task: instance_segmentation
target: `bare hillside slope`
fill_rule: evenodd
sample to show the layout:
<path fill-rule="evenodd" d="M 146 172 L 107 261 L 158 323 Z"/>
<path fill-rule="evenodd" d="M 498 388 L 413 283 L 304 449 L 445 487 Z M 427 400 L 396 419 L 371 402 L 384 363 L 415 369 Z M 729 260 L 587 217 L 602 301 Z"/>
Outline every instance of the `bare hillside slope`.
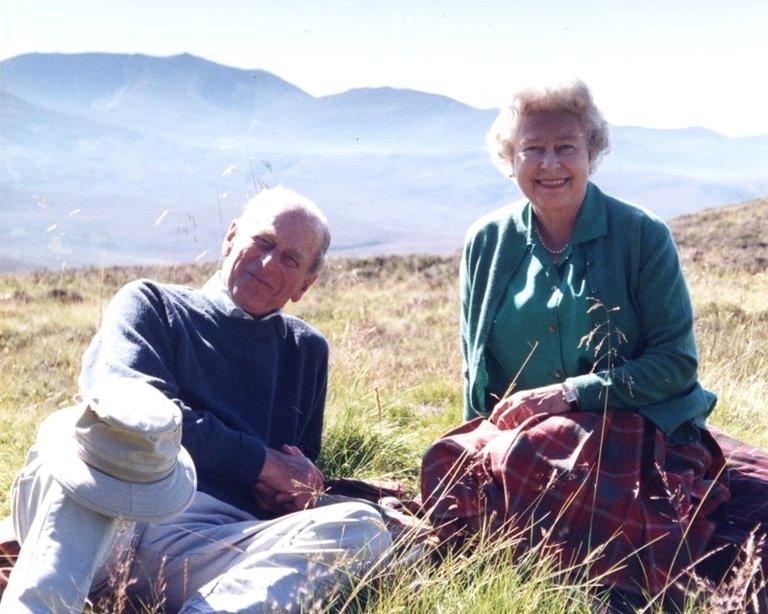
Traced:
<path fill-rule="evenodd" d="M 758 272 L 768 269 L 768 197 L 744 203 L 710 209 L 676 218 L 670 221 L 682 259 L 688 270 L 693 262 L 700 266 L 722 270 L 742 270 Z"/>

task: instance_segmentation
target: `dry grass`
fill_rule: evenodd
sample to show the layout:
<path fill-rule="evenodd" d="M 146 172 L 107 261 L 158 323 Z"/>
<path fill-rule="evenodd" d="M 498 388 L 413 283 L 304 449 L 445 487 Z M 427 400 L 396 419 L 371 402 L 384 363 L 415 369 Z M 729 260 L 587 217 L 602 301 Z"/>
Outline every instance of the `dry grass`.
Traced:
<path fill-rule="evenodd" d="M 692 263 L 707 271 L 717 270 L 729 273 L 736 271 L 760 272 L 768 269 L 768 197 L 736 205 L 710 209 L 676 218 L 671 224 L 684 264 Z"/>
<path fill-rule="evenodd" d="M 444 257 L 400 257 L 358 260 L 332 260 L 314 288 L 291 311 L 324 331 L 332 347 L 324 469 L 330 474 L 388 475 L 403 479 L 415 489 L 419 457 L 436 436 L 460 422 L 461 389 L 458 344 L 458 256 Z M 673 222 L 696 311 L 695 327 L 700 350 L 702 383 L 720 396 L 712 423 L 751 443 L 768 447 L 768 295 L 768 270 L 764 261 L 767 200 Z M 99 325 L 100 315 L 110 296 L 125 282 L 141 276 L 198 286 L 211 274 L 212 266 L 91 270 L 0 277 L 0 512 L 8 514 L 8 489 L 40 420 L 54 409 L 67 405 L 74 395 L 82 350 Z M 485 540 L 471 552 L 458 552 L 438 567 L 421 558 L 416 566 L 372 579 L 349 604 L 351 609 L 382 612 L 414 612 L 475 610 L 481 612 L 591 611 L 595 605 L 587 583 L 560 583 L 549 565 L 526 567 L 506 557 L 503 541 L 494 542 Z M 730 585 L 705 589 L 731 603 L 741 594 L 736 573 Z M 732 255 L 734 236 L 747 237 L 748 246 Z M 748 235 L 750 224 L 763 231 Z"/>

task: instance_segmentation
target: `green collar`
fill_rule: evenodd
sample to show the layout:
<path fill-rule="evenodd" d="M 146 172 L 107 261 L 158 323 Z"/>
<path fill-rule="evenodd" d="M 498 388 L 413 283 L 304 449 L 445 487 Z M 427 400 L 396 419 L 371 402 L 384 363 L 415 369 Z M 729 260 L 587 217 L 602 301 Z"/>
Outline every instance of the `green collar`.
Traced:
<path fill-rule="evenodd" d="M 586 242 L 602 236 L 607 235 L 607 223 L 606 206 L 600 190 L 593 184 L 590 181 L 587 186 L 587 190 L 579 211 L 571 237 L 571 244 L 576 244 Z"/>
<path fill-rule="evenodd" d="M 607 234 L 607 223 L 605 205 L 601 198 L 602 194 L 594 184 L 588 181 L 585 197 L 581 204 L 569 244 L 573 245 L 589 241 Z M 530 201 L 527 201 L 522 212 L 522 220 L 525 228 L 526 244 L 529 245 L 533 244 L 532 233 L 532 209 Z"/>

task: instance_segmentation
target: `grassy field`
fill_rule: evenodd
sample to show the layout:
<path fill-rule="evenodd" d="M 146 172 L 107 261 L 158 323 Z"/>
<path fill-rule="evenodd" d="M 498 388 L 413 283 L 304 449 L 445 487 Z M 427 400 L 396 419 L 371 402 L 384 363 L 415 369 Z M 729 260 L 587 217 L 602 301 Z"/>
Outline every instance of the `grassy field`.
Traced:
<path fill-rule="evenodd" d="M 461 422 L 460 360 L 458 350 L 458 257 L 419 257 L 332 260 L 303 301 L 289 310 L 324 331 L 332 347 L 324 454 L 320 462 L 328 475 L 387 476 L 403 480 L 416 490 L 420 455 L 436 436 Z M 678 219 L 672 225 L 679 245 L 696 312 L 695 326 L 701 358 L 700 376 L 702 384 L 720 397 L 710 422 L 753 444 L 768 447 L 768 260 L 768 199 Z M 210 266 L 184 266 L 165 268 L 98 269 L 0 276 L 0 510 L 8 514 L 8 490 L 39 421 L 51 411 L 72 403 L 82 351 L 100 323 L 100 315 L 111 295 L 127 280 L 142 277 L 199 286 L 214 269 Z M 422 562 L 372 583 L 362 593 L 366 598 L 350 608 L 386 612 L 451 612 L 460 610 L 533 612 L 590 611 L 589 582 L 557 582 L 545 556 L 534 556 L 512 564 L 505 542 L 489 540 L 434 568 Z M 371 598 L 372 585 L 380 594 Z"/>

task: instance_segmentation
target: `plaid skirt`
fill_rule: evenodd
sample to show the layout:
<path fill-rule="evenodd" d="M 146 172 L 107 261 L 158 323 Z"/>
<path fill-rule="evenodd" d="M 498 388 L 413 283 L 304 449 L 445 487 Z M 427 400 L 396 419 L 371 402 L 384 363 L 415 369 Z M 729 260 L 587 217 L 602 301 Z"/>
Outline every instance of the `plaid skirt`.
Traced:
<path fill-rule="evenodd" d="M 634 412 L 608 410 L 605 415 L 587 412 L 532 416 L 512 430 L 500 430 L 487 420 L 477 418 L 444 435 L 426 451 L 421 468 L 421 499 L 441 538 L 457 538 L 488 524 L 521 530 L 529 541 L 534 535 L 550 544 L 564 566 L 589 559 L 585 572 L 605 585 L 636 593 L 658 594 L 702 556 L 717 527 L 709 517 L 717 506 L 729 499 L 729 490 L 719 478 L 725 463 L 717 442 L 704 430 L 700 441 L 668 447 L 660 430 Z"/>

